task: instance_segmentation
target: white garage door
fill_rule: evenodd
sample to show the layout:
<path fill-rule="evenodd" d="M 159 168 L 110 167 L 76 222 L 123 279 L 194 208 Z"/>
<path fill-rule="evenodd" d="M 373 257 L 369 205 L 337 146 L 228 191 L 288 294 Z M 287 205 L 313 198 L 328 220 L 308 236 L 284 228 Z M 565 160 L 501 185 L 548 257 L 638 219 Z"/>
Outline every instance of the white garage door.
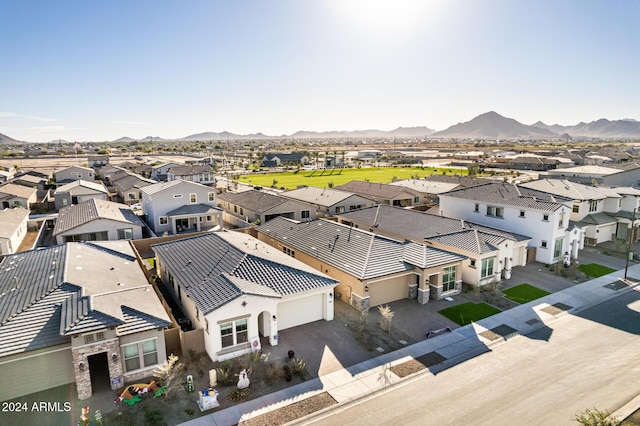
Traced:
<path fill-rule="evenodd" d="M 279 304 L 277 317 L 278 329 L 281 330 L 311 322 L 323 319 L 323 293 Z"/>

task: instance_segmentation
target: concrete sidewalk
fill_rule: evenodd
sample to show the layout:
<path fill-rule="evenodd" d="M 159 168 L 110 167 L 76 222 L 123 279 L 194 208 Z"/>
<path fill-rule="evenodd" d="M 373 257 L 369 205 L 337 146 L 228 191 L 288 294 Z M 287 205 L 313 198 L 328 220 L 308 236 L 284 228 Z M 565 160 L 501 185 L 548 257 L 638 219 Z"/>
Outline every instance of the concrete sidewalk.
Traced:
<path fill-rule="evenodd" d="M 608 300 L 635 287 L 640 280 L 632 277 L 640 277 L 640 265 L 633 265 L 628 268 L 629 283 L 623 283 L 624 269 L 565 289 L 474 323 L 380 356 L 300 384 L 220 411 L 216 411 L 182 424 L 187 426 L 210 425 L 223 426 L 234 425 L 240 422 L 327 391 L 339 404 L 353 401 L 393 385 L 405 379 L 396 376 L 389 368 L 424 355 L 434 353 L 445 360 L 439 364 L 428 367 L 428 371 L 434 374 L 487 351 L 493 347 L 518 336 L 524 336 L 549 324 L 565 315 L 575 313 Z M 620 418 L 623 413 L 617 413 Z"/>

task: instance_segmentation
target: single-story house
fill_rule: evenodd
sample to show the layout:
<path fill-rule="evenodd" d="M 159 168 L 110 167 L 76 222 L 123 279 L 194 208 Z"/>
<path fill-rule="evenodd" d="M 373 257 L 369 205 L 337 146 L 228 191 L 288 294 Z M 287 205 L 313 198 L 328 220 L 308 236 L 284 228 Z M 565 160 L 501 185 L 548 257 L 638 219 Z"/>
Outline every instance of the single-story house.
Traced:
<path fill-rule="evenodd" d="M 91 181 L 78 180 L 56 188 L 54 193 L 55 205 L 56 210 L 71 204 L 77 204 L 92 198 L 108 200 L 110 196 L 108 189 L 99 181 Z"/>
<path fill-rule="evenodd" d="M 5 255 L 15 253 L 19 247 L 27 233 L 29 216 L 30 210 L 23 208 L 18 208 L 8 209 L 6 208 L 0 211 L 0 255 Z"/>
<path fill-rule="evenodd" d="M 231 192 L 222 193 L 217 196 L 217 203 L 220 208 L 224 209 L 227 214 L 238 218 L 248 223 L 265 223 L 277 216 L 281 216 L 296 220 L 307 220 L 316 218 L 316 208 L 312 205 L 290 199 L 262 191 L 252 190 L 237 193 Z"/>
<path fill-rule="evenodd" d="M 0 186 L 0 207 L 3 208 L 23 207 L 29 209 L 36 203 L 38 202 L 38 189 L 12 183 L 8 183 Z"/>

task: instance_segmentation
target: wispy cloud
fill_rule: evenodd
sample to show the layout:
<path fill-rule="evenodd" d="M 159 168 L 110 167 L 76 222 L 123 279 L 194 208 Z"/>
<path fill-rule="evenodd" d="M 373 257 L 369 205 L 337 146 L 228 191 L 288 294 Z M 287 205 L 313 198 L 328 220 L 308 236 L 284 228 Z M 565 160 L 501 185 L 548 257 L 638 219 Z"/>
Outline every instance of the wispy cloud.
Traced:
<path fill-rule="evenodd" d="M 34 116 L 14 113 L 8 112 L 0 112 L 0 118 L 18 118 L 36 121 L 45 122 L 53 122 L 58 121 L 57 119 L 44 117 Z"/>
<path fill-rule="evenodd" d="M 135 125 L 154 125 L 154 123 L 147 122 L 129 121 L 113 121 L 113 124 Z"/>

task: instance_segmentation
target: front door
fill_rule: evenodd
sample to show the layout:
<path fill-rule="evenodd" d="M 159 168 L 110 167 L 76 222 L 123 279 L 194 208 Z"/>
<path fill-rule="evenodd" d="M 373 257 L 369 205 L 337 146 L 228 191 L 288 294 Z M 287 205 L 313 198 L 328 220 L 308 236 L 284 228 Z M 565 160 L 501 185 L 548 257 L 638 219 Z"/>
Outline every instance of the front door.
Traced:
<path fill-rule="evenodd" d="M 87 357 L 88 362 L 93 395 L 97 392 L 107 391 L 111 392 L 110 377 L 107 353 L 103 351 L 102 353 L 91 355 Z"/>

